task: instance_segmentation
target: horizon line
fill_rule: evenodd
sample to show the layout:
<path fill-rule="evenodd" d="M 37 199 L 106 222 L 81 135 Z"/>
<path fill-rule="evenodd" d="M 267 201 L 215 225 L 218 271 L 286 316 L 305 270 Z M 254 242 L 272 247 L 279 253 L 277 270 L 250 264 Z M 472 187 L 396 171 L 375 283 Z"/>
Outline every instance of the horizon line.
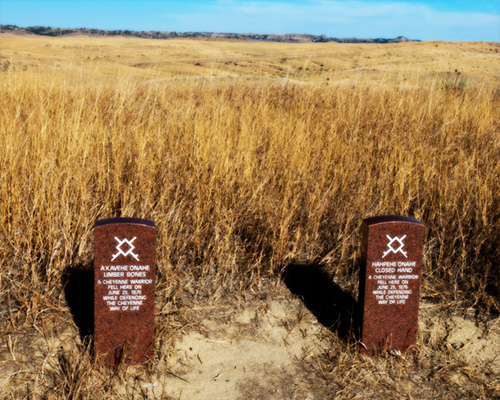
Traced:
<path fill-rule="evenodd" d="M 78 31 L 82 30 L 98 32 L 126 32 L 144 34 L 150 33 L 165 34 L 192 34 L 231 35 L 240 36 L 251 35 L 259 37 L 267 37 L 263 41 L 269 36 L 282 37 L 282 38 L 293 35 L 312 38 L 325 39 L 329 39 L 326 41 L 347 40 L 376 41 L 378 40 L 401 42 L 444 41 L 442 40 L 431 40 L 411 39 L 404 35 L 400 35 L 393 38 L 381 37 L 358 37 L 354 36 L 346 37 L 334 37 L 323 34 L 319 35 L 307 33 L 290 32 L 281 34 L 277 33 L 234 32 L 224 31 L 188 31 L 146 30 L 124 29 L 109 29 L 91 28 L 84 26 L 75 28 L 71 27 L 66 27 L 42 25 L 35 25 L 23 26 L 12 24 L 0 24 L 0 30 L 6 29 L 13 30 L 18 29 L 22 30 L 39 29 L 52 29 L 56 31 Z M 34 32 L 28 31 L 28 33 L 41 36 L 65 36 L 73 32 L 62 32 L 57 35 L 52 35 L 42 32 Z M 168 38 L 155 38 L 158 39 L 170 39 Z"/>

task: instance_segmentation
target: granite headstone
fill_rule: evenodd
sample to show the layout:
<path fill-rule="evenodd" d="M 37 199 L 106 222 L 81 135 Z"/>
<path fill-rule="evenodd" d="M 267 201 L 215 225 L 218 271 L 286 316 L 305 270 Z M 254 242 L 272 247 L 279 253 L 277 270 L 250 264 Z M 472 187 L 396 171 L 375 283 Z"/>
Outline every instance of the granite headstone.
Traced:
<path fill-rule="evenodd" d="M 134 218 L 113 218 L 96 221 L 94 229 L 94 343 L 97 356 L 102 358 L 103 363 L 109 366 L 115 366 L 121 363 L 131 364 L 144 363 L 154 359 L 154 332 L 155 280 L 156 258 L 155 252 L 156 240 L 156 227 L 152 221 Z"/>
<path fill-rule="evenodd" d="M 402 216 L 380 216 L 363 220 L 363 236 L 362 241 L 363 261 L 360 271 L 359 294 L 359 302 L 361 310 L 361 340 L 365 354 L 373 355 L 386 351 L 412 352 L 416 351 L 416 337 L 417 333 L 424 237 L 424 225 L 416 219 Z"/>

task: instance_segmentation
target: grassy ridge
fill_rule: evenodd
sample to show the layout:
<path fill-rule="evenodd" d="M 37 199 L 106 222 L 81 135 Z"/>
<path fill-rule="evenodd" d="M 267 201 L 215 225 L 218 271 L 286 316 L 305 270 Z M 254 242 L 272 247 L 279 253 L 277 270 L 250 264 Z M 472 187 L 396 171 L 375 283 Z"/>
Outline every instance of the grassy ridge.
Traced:
<path fill-rule="evenodd" d="M 187 83 L 140 84 L 125 80 L 117 85 L 68 85 L 63 78 L 8 72 L 0 84 L 0 175 L 0 237 L 4 287 L 12 287 L 11 296 L 26 307 L 37 307 L 37 298 L 59 290 L 64 269 L 91 262 L 93 224 L 98 217 L 131 216 L 153 219 L 159 228 L 158 252 L 159 288 L 167 288 L 187 276 L 211 282 L 210 292 L 226 281 L 240 288 L 257 283 L 260 277 L 278 277 L 283 267 L 292 262 L 319 261 L 329 265 L 338 277 L 356 285 L 360 223 L 364 217 L 383 214 L 411 215 L 426 223 L 424 297 L 454 296 L 496 307 L 494 298 L 482 295 L 488 283 L 498 283 L 500 256 L 500 136 L 498 91 L 482 88 L 444 88 L 437 80 L 425 88 L 320 87 L 272 82 L 198 80 Z"/>

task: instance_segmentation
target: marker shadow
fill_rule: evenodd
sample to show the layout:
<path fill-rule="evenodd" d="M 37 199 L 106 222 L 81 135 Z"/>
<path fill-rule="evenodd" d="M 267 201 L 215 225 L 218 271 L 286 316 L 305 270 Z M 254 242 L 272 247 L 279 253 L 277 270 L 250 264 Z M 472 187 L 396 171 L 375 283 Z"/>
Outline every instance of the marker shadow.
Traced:
<path fill-rule="evenodd" d="M 343 291 L 341 287 L 334 282 L 331 275 L 321 265 L 315 264 L 291 264 L 285 268 L 282 276 L 285 284 L 291 292 L 299 297 L 303 300 L 304 304 L 318 320 L 320 323 L 332 331 L 337 333 L 339 337 L 346 339 L 350 337 L 359 338 L 359 318 L 358 305 L 354 298 L 347 292 Z"/>
<path fill-rule="evenodd" d="M 85 264 L 81 264 L 71 267 L 66 267 L 64 274 L 66 284 L 64 290 L 66 300 L 75 323 L 79 330 L 82 342 L 86 342 L 92 338 L 94 327 L 94 278 L 92 265 L 89 263 Z"/>

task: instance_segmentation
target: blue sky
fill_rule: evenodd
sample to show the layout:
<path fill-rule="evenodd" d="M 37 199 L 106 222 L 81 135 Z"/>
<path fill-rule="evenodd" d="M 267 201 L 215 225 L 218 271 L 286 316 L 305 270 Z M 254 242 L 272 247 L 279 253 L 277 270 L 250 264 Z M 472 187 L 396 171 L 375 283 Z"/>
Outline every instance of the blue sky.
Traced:
<path fill-rule="evenodd" d="M 241 33 L 306 33 L 331 37 L 392 38 L 402 35 L 414 39 L 426 40 L 487 41 L 500 41 L 500 0 L 417 0 L 413 1 L 375 0 L 252 0 L 186 0 L 182 1 L 166 0 L 0 0 L 0 24 L 11 24 L 21 26 L 48 26 L 74 28 L 83 27 L 109 30 L 122 29 L 136 30 L 226 32 Z"/>

